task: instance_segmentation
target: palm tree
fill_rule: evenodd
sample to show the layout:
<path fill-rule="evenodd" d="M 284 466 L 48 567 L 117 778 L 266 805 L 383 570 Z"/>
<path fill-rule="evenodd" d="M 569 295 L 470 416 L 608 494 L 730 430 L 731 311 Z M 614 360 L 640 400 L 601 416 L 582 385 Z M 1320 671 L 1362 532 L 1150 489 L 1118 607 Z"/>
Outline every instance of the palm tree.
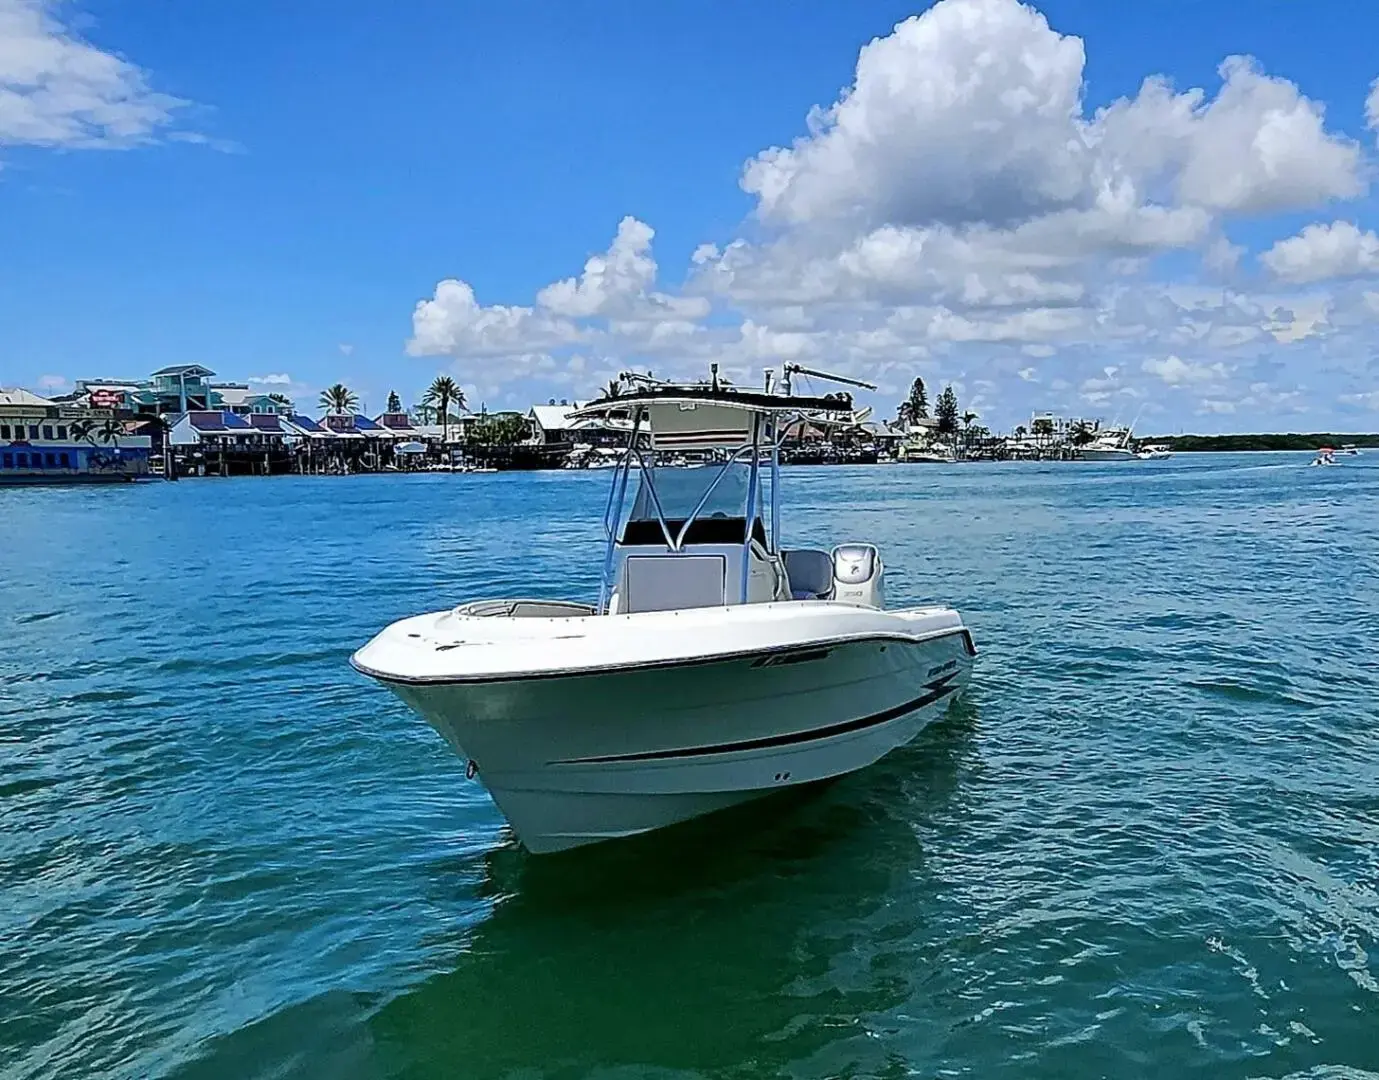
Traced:
<path fill-rule="evenodd" d="M 453 403 L 460 411 L 466 408 L 466 402 L 464 392 L 449 375 L 439 375 L 433 382 L 423 398 L 424 402 L 436 404 L 439 412 L 443 431 L 442 445 L 448 442 L 449 406 Z"/>
<path fill-rule="evenodd" d="M 436 408 L 424 400 L 413 406 L 412 411 L 420 424 L 427 425 L 435 422 L 436 414 Z"/>
<path fill-rule="evenodd" d="M 1072 427 L 1070 431 L 1070 438 L 1073 445 L 1077 447 L 1085 446 L 1096 438 L 1094 426 L 1085 420 L 1079 420 Z"/>
<path fill-rule="evenodd" d="M 604 394 L 606 398 L 615 398 L 621 395 L 621 381 L 618 379 L 613 379 L 609 381 L 604 389 Z"/>
<path fill-rule="evenodd" d="M 385 411 L 389 413 L 398 413 L 402 411 L 402 407 L 400 398 L 396 391 L 390 391 L 387 398 L 386 407 Z"/>
<path fill-rule="evenodd" d="M 961 414 L 961 421 L 963 425 L 963 445 L 965 451 L 970 449 L 972 437 L 972 424 L 979 418 L 979 414 L 969 410 Z"/>
<path fill-rule="evenodd" d="M 336 383 L 331 386 L 321 393 L 319 401 L 321 408 L 328 413 L 343 414 L 352 413 L 358 406 L 358 399 L 356 394 L 341 383 Z"/>

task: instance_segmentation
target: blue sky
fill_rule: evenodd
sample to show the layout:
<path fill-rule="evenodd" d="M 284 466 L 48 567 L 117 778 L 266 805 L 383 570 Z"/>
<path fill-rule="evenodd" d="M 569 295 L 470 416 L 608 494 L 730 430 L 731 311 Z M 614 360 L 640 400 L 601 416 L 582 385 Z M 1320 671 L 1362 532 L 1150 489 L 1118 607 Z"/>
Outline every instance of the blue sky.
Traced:
<path fill-rule="evenodd" d="M 1379 9 L 1348 3 L 1181 1 L 1135 6 L 1078 0 L 944 0 L 938 5 L 885 3 L 419 4 L 275 3 L 164 6 L 141 0 L 0 0 L 0 383 L 55 388 L 76 377 L 143 374 L 171 362 L 203 362 L 227 379 L 265 378 L 311 404 L 322 385 L 343 379 L 377 409 L 390 388 L 412 401 L 437 372 L 448 371 L 490 407 L 582 395 L 624 367 L 697 375 L 715 358 L 745 379 L 790 358 L 880 381 L 877 405 L 887 411 L 914 375 L 957 389 L 995 427 L 1010 427 L 1038 409 L 1130 419 L 1151 430 L 1379 430 L 1379 370 L 1372 362 L 1379 295 L 1379 249 L 1370 184 L 1376 142 L 1366 114 Z M 1140 91 L 1150 75 L 1173 84 L 1156 100 Z M 1223 74 L 1224 59 L 1255 57 Z"/>

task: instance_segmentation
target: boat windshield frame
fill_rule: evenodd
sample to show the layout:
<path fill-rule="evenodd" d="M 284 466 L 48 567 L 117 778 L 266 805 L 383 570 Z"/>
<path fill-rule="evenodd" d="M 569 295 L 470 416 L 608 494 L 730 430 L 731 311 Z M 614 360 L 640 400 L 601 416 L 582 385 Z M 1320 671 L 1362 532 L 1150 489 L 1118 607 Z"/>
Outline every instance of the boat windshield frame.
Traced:
<path fill-rule="evenodd" d="M 657 449 L 647 423 L 650 404 L 678 399 L 666 393 L 632 395 L 627 399 L 612 399 L 585 408 L 591 412 L 597 407 L 626 409 L 632 413 L 630 434 L 614 471 L 605 506 L 603 523 L 606 543 L 598 610 L 607 614 L 611 600 L 627 490 L 634 468 L 646 490 L 667 547 L 672 554 L 683 554 L 687 535 L 730 470 L 745 461 L 748 466 L 747 490 L 743 508 L 745 527 L 741 547 L 742 566 L 740 603 L 747 603 L 750 560 L 755 522 L 767 508 L 770 524 L 766 547 L 768 554 L 778 553 L 780 541 L 780 449 L 786 432 L 797 422 L 830 423 L 820 412 L 851 412 L 851 400 L 796 399 L 775 395 L 753 394 L 719 401 L 749 413 L 748 437 L 739 443 L 725 443 L 716 448 L 725 453 L 725 460 L 712 462 L 702 468 L 714 471 L 687 517 L 674 529 L 656 490 Z M 769 468 L 769 507 L 763 508 L 762 464 Z M 696 393 L 687 400 L 702 402 L 709 396 Z"/>

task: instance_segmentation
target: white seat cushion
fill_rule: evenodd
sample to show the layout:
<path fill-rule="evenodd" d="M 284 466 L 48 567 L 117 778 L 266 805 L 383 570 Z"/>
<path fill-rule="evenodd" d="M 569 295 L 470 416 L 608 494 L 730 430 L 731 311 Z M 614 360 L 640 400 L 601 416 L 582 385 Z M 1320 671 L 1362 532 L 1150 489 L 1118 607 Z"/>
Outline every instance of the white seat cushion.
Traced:
<path fill-rule="evenodd" d="M 726 559 L 721 555 L 667 555 L 629 555 L 624 562 L 624 610 L 628 612 L 661 611 L 724 605 L 727 568 Z"/>

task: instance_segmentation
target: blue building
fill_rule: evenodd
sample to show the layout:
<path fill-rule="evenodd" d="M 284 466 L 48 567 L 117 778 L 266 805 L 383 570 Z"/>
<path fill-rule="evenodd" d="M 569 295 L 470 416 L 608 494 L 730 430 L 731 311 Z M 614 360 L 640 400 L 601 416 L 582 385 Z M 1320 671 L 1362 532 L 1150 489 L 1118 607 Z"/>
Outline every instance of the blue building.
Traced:
<path fill-rule="evenodd" d="M 47 483 L 114 482 L 133 480 L 149 473 L 150 438 L 125 434 L 122 424 L 112 418 L 87 417 L 74 410 L 65 410 L 56 403 L 22 389 L 0 390 L 0 485 Z"/>

